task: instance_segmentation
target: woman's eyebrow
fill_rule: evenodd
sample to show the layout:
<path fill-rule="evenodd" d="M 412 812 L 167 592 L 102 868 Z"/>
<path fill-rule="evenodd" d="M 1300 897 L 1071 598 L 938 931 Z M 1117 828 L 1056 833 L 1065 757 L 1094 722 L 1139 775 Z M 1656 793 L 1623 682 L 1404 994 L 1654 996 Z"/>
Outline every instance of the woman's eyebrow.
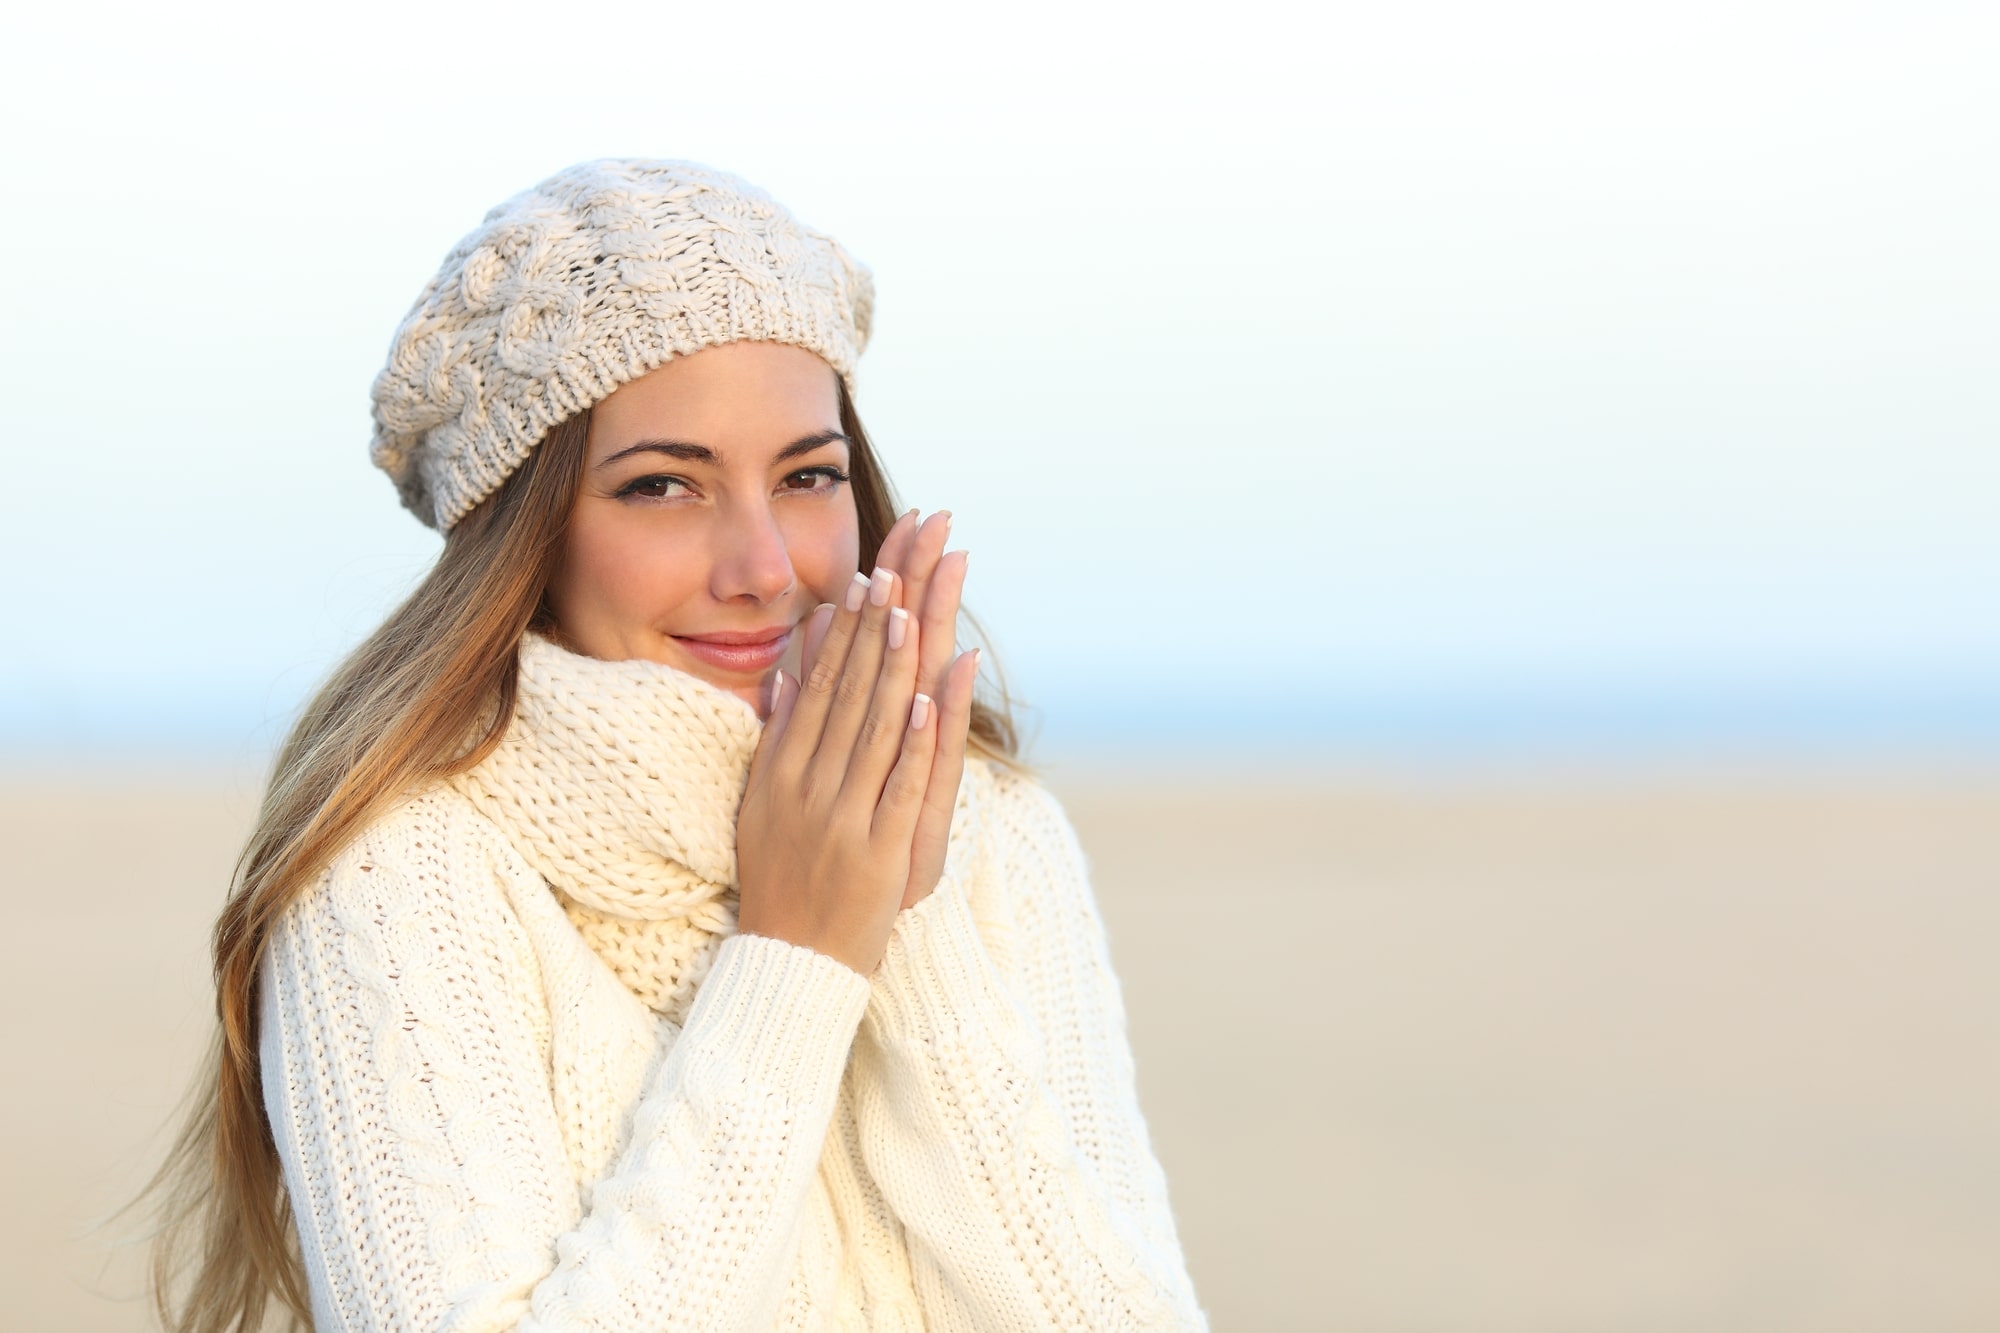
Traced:
<path fill-rule="evenodd" d="M 658 453 L 686 461 L 717 465 L 722 462 L 718 454 L 707 446 L 696 443 L 667 439 L 644 439 L 614 453 L 593 466 L 601 468 L 632 455 L 644 452 Z M 843 431 L 827 430 L 800 438 L 785 446 L 773 456 L 772 462 L 782 462 L 830 443 L 840 442 L 851 443 Z"/>

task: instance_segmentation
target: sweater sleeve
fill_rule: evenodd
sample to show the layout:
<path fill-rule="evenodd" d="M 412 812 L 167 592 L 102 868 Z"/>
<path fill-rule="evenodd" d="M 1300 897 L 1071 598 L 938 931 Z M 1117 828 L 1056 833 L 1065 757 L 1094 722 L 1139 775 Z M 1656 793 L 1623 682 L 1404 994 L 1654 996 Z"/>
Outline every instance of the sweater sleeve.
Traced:
<path fill-rule="evenodd" d="M 1058 801 L 1039 784 L 1009 776 L 997 788 L 995 816 L 1004 903 L 1013 920 L 1001 949 L 988 948 L 967 886 L 948 876 L 926 900 L 900 914 L 874 984 L 857 1046 L 864 1159 L 905 1231 L 926 1309 L 936 1327 L 993 1330 L 1198 1330 L 1207 1326 L 1187 1273 L 1158 1160 L 1138 1105 L 1123 1004 L 1080 844 Z"/>
<path fill-rule="evenodd" d="M 868 995 L 869 980 L 828 956 L 775 939 L 741 934 L 724 941 L 672 1048 L 647 1071 L 624 1145 L 608 1173 L 587 1190 L 574 1183 L 549 1079 L 549 1023 L 529 939 L 492 877 L 448 838 L 369 833 L 280 918 L 262 956 L 260 1034 L 262 1093 L 297 1221 L 318 1333 L 376 1330 L 733 1330 L 767 1327 L 780 1294 L 854 1034 Z"/>

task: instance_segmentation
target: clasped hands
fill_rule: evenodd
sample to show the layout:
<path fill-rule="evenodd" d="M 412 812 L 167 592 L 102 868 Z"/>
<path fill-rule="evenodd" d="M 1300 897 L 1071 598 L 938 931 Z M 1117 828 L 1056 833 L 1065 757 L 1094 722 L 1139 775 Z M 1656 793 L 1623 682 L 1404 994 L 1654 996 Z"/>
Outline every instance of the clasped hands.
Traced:
<path fill-rule="evenodd" d="M 943 552 L 951 515 L 942 510 L 920 524 L 914 509 L 899 518 L 882 543 L 872 577 L 858 573 L 840 603 L 823 603 L 807 621 L 802 648 L 803 681 L 775 672 L 770 705 L 738 816 L 739 929 L 815 949 L 868 976 L 879 965 L 897 912 L 926 898 L 941 878 L 965 754 L 979 650 L 956 654 L 956 624 L 966 568 L 966 551 Z"/>

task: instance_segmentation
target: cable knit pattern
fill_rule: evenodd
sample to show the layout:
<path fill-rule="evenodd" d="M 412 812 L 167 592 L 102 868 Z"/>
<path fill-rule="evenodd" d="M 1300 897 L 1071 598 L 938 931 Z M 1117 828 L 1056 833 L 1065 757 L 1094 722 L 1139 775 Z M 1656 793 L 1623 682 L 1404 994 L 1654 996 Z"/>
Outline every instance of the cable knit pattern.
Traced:
<path fill-rule="evenodd" d="M 318 1330 L 855 1330 L 1204 1329 L 1136 1097 L 1122 1006 L 1081 850 L 1056 800 L 1035 782 L 968 758 L 944 878 L 930 898 L 898 915 L 883 966 L 866 979 L 822 953 L 734 930 L 734 818 L 762 722 L 737 696 L 661 664 L 595 662 L 528 635 L 522 644 L 520 708 L 501 746 L 468 775 L 419 794 L 359 837 L 278 921 L 260 970 L 264 1098 L 298 1219 Z"/>
<path fill-rule="evenodd" d="M 426 523 L 446 532 L 523 461 L 549 428 L 673 357 L 739 339 L 785 342 L 816 352 L 850 383 L 870 333 L 874 295 L 871 273 L 830 237 L 801 223 L 765 192 L 735 176 L 691 162 L 632 158 L 581 162 L 502 203 L 452 249 L 399 328 L 373 388 L 372 460 L 395 480 L 403 504 Z"/>

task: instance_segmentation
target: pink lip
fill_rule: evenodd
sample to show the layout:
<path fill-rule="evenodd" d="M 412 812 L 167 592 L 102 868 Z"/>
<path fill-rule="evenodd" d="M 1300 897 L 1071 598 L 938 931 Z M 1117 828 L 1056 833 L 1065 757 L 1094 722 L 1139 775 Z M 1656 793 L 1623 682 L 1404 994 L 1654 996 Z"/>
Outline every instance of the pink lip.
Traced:
<path fill-rule="evenodd" d="M 749 673 L 763 672 L 776 664 L 790 643 L 791 626 L 777 626 L 761 630 L 742 632 L 722 632 L 698 636 L 672 636 L 696 657 L 721 669 Z"/>

